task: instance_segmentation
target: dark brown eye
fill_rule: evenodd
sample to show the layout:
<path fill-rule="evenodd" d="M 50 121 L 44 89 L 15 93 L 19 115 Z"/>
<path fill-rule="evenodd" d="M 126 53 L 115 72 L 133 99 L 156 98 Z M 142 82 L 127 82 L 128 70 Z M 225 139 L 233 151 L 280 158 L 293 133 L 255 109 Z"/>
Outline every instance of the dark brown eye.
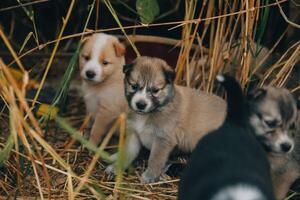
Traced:
<path fill-rule="evenodd" d="M 153 94 L 157 94 L 160 90 L 161 89 L 157 88 L 154 87 L 150 89 L 151 93 Z"/>
<path fill-rule="evenodd" d="M 102 64 L 104 65 L 108 65 L 110 63 L 108 61 L 104 60 L 103 60 Z"/>
<path fill-rule="evenodd" d="M 130 84 L 132 90 L 137 91 L 139 89 L 139 85 L 137 84 Z"/>
<path fill-rule="evenodd" d="M 88 55 L 82 55 L 83 59 L 86 61 L 90 59 L 90 56 Z"/>
<path fill-rule="evenodd" d="M 277 120 L 264 120 L 264 121 L 267 125 L 269 128 L 275 128 L 277 125 Z"/>

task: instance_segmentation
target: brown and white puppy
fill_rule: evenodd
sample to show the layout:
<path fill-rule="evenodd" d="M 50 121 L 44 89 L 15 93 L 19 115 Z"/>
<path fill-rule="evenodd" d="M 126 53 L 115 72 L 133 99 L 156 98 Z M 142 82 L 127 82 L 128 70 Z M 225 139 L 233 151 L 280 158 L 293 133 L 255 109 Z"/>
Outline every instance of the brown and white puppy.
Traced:
<path fill-rule="evenodd" d="M 299 111 L 297 111 L 297 104 L 294 98 L 288 90 L 284 88 L 266 87 L 267 88 L 258 89 L 249 99 L 251 107 L 255 110 L 255 114 L 251 116 L 250 121 L 256 135 L 263 145 L 268 153 L 268 157 L 271 164 L 271 171 L 276 199 L 283 199 L 287 193 L 292 183 L 299 177 L 300 173 L 300 122 Z"/>
<path fill-rule="evenodd" d="M 170 152 L 177 146 L 182 150 L 190 153 L 194 148 L 199 140 L 207 133 L 219 127 L 222 123 L 224 119 L 226 110 L 226 104 L 223 99 L 215 95 L 204 92 L 199 92 L 190 88 L 174 85 L 173 82 L 175 75 L 175 71 L 164 61 L 158 58 L 146 57 L 139 57 L 131 64 L 124 66 L 125 80 L 124 78 L 125 88 L 125 94 L 131 110 L 128 115 L 128 121 L 127 126 L 129 130 L 126 140 L 125 148 L 126 162 L 124 167 L 127 168 L 137 156 L 142 145 L 151 151 L 146 171 L 142 174 L 141 181 L 147 183 L 157 181 L 161 174 L 169 157 Z M 114 165 L 110 165 L 105 172 L 110 173 L 115 172 Z"/>
<path fill-rule="evenodd" d="M 292 126 L 290 131 L 293 137 L 294 141 L 294 148 L 292 152 L 288 154 L 280 155 L 269 155 L 269 159 L 271 163 L 272 169 L 272 173 L 273 185 L 277 200 L 285 199 L 284 198 L 287 194 L 291 186 L 300 176 L 300 112 L 298 109 L 298 115 L 296 123 Z"/>
<path fill-rule="evenodd" d="M 111 124 L 121 112 L 125 112 L 127 109 L 127 103 L 124 94 L 123 77 L 122 68 L 125 63 L 124 55 L 125 53 L 125 47 L 120 43 L 116 37 L 102 33 L 95 34 L 86 39 L 81 50 L 79 60 L 80 74 L 82 78 L 82 91 L 88 113 L 92 115 L 93 124 L 91 128 L 90 139 L 94 144 L 98 144 L 101 139 L 108 130 Z"/>

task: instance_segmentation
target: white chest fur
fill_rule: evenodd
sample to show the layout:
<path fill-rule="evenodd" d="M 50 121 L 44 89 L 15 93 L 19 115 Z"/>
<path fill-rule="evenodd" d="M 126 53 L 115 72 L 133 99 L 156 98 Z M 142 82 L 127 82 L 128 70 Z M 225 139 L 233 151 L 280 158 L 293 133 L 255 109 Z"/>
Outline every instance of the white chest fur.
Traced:
<path fill-rule="evenodd" d="M 100 98 L 98 93 L 100 93 L 96 91 L 98 90 L 94 90 L 88 89 L 87 88 L 83 86 L 82 89 L 83 97 L 85 102 L 86 108 L 88 113 L 91 113 L 93 118 L 94 118 L 97 112 L 97 107 Z"/>
<path fill-rule="evenodd" d="M 150 150 L 155 137 L 155 129 L 148 121 L 148 117 L 143 115 L 136 115 L 136 116 L 129 120 L 129 125 L 133 128 L 135 132 L 138 136 L 141 142 L 146 148 Z"/>

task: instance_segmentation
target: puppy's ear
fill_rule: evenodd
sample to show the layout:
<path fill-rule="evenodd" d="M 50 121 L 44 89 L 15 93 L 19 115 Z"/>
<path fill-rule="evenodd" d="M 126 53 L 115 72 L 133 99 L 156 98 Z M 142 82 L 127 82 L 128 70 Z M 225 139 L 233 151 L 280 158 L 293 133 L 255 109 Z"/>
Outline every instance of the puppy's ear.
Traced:
<path fill-rule="evenodd" d="M 255 90 L 250 92 L 247 96 L 249 100 L 255 100 L 253 101 L 258 100 L 259 100 L 265 97 L 267 93 L 266 89 L 262 88 L 259 88 Z"/>
<path fill-rule="evenodd" d="M 122 44 L 118 41 L 117 41 L 113 43 L 113 45 L 115 52 L 116 56 L 119 57 L 124 56 L 126 50 L 125 49 L 124 45 Z"/>
<path fill-rule="evenodd" d="M 123 65 L 123 73 L 127 75 L 133 68 L 134 64 L 132 63 L 128 64 Z"/>
<path fill-rule="evenodd" d="M 83 37 L 80 41 L 80 46 L 82 47 L 92 36 L 91 35 L 87 35 Z"/>
<path fill-rule="evenodd" d="M 174 81 L 176 74 L 174 70 L 172 69 L 164 69 L 164 73 L 167 83 L 171 83 L 171 85 Z"/>

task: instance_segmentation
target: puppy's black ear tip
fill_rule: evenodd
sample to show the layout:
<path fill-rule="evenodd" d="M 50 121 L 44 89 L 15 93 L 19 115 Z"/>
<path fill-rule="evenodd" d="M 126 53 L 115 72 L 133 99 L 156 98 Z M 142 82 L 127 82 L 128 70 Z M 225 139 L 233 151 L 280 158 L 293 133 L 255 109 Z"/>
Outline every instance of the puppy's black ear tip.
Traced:
<path fill-rule="evenodd" d="M 264 88 L 259 88 L 255 90 L 250 92 L 247 97 L 251 100 L 255 100 L 262 99 L 267 94 L 267 90 Z"/>
<path fill-rule="evenodd" d="M 176 75 L 176 74 L 174 70 L 166 70 L 164 71 L 166 79 L 168 83 L 173 83 L 175 79 Z"/>
<path fill-rule="evenodd" d="M 123 65 L 123 73 L 127 74 L 127 73 L 131 71 L 133 67 L 133 63 L 129 63 L 131 64 L 127 64 Z"/>

